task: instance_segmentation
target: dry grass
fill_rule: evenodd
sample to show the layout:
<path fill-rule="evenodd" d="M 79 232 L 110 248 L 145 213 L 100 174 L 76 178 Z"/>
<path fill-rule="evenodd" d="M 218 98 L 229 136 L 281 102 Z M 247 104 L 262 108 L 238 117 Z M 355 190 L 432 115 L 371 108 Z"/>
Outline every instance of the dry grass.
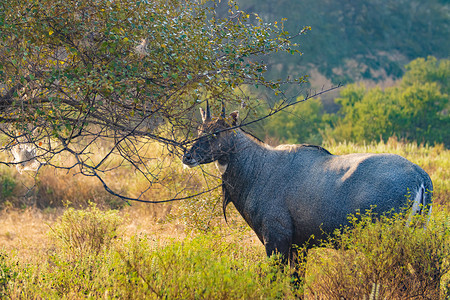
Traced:
<path fill-rule="evenodd" d="M 49 231 L 60 218 L 65 210 L 64 208 L 42 210 L 31 207 L 24 210 L 18 209 L 5 209 L 0 212 L 0 248 L 8 252 L 15 252 L 18 257 L 27 261 L 36 259 L 37 253 L 44 253 L 53 247 L 48 235 Z M 121 209 L 119 213 L 125 220 L 120 229 L 124 237 L 128 238 L 133 236 L 146 235 L 162 245 L 182 240 L 189 236 L 194 236 L 199 233 L 189 229 L 184 220 L 175 218 L 172 214 L 173 204 L 150 205 L 146 204 L 135 204 Z M 255 248 L 260 253 L 261 257 L 265 257 L 265 251 L 256 235 L 246 227 L 231 204 L 228 209 L 228 214 L 231 219 L 227 225 L 221 218 L 214 226 L 220 226 L 223 238 L 238 238 L 250 248 Z"/>
<path fill-rule="evenodd" d="M 75 170 L 70 172 L 43 167 L 37 178 L 29 173 L 19 176 L 15 169 L 0 166 L 0 179 L 4 181 L 0 193 L 0 249 L 7 253 L 14 253 L 16 260 L 24 262 L 34 262 L 35 265 L 48 264 L 46 260 L 55 248 L 47 232 L 61 217 L 68 203 L 75 208 L 86 207 L 90 201 L 97 203 L 101 209 L 119 208 L 119 214 L 125 220 L 120 227 L 124 241 L 141 236 L 162 246 L 190 240 L 213 232 L 220 235 L 219 241 L 230 241 L 230 246 L 238 243 L 245 253 L 232 252 L 236 259 L 243 258 L 238 255 L 244 255 L 250 264 L 265 260 L 264 247 L 231 205 L 227 208 L 228 224 L 224 223 L 221 207 L 220 189 L 209 194 L 183 201 L 160 204 L 133 203 L 129 206 L 109 195 L 96 179 L 76 174 Z M 147 167 L 156 171 L 158 166 L 169 166 L 158 173 L 163 180 L 159 182 L 151 182 L 127 168 L 111 172 L 108 179 L 116 190 L 136 196 L 150 185 L 153 186 L 142 195 L 149 200 L 169 199 L 175 195 L 182 196 L 194 193 L 208 185 L 215 186 L 217 180 L 204 175 L 199 168 L 184 170 L 179 159 L 165 156 L 160 148 L 150 145 L 147 150 L 164 158 L 149 161 Z M 333 153 L 340 154 L 355 152 L 386 152 L 399 154 L 423 167 L 431 175 L 435 188 L 435 203 L 441 204 L 440 212 L 450 207 L 450 151 L 440 147 L 423 147 L 412 144 L 405 144 L 395 140 L 390 140 L 386 143 L 359 146 L 352 144 L 329 144 L 324 146 Z M 205 172 L 218 175 L 213 166 L 205 166 Z"/>
<path fill-rule="evenodd" d="M 74 207 L 85 207 L 92 201 L 102 208 L 121 208 L 124 215 L 128 215 L 128 231 L 135 233 L 140 231 L 149 232 L 157 232 L 167 236 L 180 233 L 209 217 L 207 221 L 209 228 L 216 226 L 229 227 L 223 221 L 220 202 L 220 190 L 213 191 L 209 201 L 203 201 L 204 197 L 164 204 L 150 204 L 132 203 L 131 207 L 107 193 L 96 179 L 76 174 L 76 170 L 57 170 L 44 166 L 37 177 L 30 173 L 20 176 L 14 168 L 0 166 L 0 179 L 3 183 L 0 193 L 0 205 L 4 208 L 0 215 L 1 226 L 0 231 L 1 245 L 17 244 L 18 239 L 25 240 L 38 239 L 40 235 L 32 229 L 40 226 L 41 233 L 49 226 L 44 223 L 51 222 L 61 214 L 61 208 L 69 204 Z M 149 160 L 146 167 L 152 170 L 160 176 L 161 182 L 150 182 L 135 172 L 126 167 L 112 171 L 108 178 L 115 189 L 133 196 L 137 196 L 151 186 L 143 195 L 143 199 L 152 200 L 169 199 L 175 195 L 180 196 L 194 193 L 208 184 L 212 186 L 217 183 L 214 178 L 208 181 L 199 168 L 184 170 L 179 159 L 167 155 L 161 147 L 151 144 L 140 149 L 146 153 L 152 153 L 153 160 Z M 450 204 L 450 151 L 441 146 L 432 147 L 400 142 L 391 138 L 387 143 L 382 143 L 359 146 L 354 144 L 338 143 L 331 143 L 323 145 L 333 153 L 340 154 L 355 152 L 386 152 L 399 154 L 423 167 L 431 176 L 435 187 L 434 202 L 446 206 Z M 245 226 L 234 209 L 229 209 L 232 226 L 236 228 Z M 218 174 L 213 166 L 207 166 L 203 169 L 210 174 Z M 97 161 L 104 156 L 98 150 L 92 161 Z M 119 164 L 120 160 L 114 156 L 109 165 Z M 46 210 L 32 209 L 54 207 L 60 209 Z M 12 207 L 27 208 L 23 211 L 12 209 Z M 3 152 L 1 160 L 9 160 Z M 103 151 L 109 150 L 105 145 Z M 167 167 L 160 171 L 159 167 Z"/>
<path fill-rule="evenodd" d="M 41 253 L 50 247 L 49 241 L 47 233 L 49 229 L 49 224 L 53 224 L 57 218 L 61 213 L 60 211 L 44 212 L 40 210 L 32 208 L 24 210 L 11 209 L 9 210 L 4 210 L 0 212 L 0 248 L 9 253 L 14 252 L 18 253 L 19 256 L 27 261 L 33 259 L 37 254 Z"/>
<path fill-rule="evenodd" d="M 35 208 L 29 208 L 24 210 L 14 209 L 4 210 L 0 212 L 0 248 L 10 252 L 16 252 L 20 257 L 25 259 L 33 257 L 41 251 L 45 251 L 52 247 L 48 234 L 49 230 L 61 216 L 64 210 L 63 208 L 43 211 Z M 133 208 L 125 208 L 120 213 L 127 221 L 121 225 L 121 230 L 128 236 L 143 234 L 156 237 L 161 240 L 178 239 L 183 239 L 186 235 L 183 225 L 174 223 L 158 222 L 158 218 L 155 218 L 155 214 L 151 215 L 146 214 L 147 209 Z"/>

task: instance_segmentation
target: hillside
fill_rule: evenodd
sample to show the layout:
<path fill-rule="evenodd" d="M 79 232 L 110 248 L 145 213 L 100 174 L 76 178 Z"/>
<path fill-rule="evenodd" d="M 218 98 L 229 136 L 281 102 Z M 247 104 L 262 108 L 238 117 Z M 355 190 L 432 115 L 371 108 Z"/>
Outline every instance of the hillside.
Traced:
<path fill-rule="evenodd" d="M 280 55 L 271 59 L 269 73 L 272 77 L 301 74 L 308 74 L 312 76 L 311 81 L 317 88 L 331 81 L 335 84 L 365 81 L 380 83 L 385 81 L 390 82 L 402 76 L 406 64 L 416 58 L 432 55 L 439 59 L 448 57 L 450 46 L 450 3 L 444 0 L 432 0 L 428 1 L 412 0 L 404 1 L 388 0 L 349 1 L 339 0 L 335 1 L 323 0 L 282 0 L 277 2 L 266 0 L 239 0 L 239 5 L 245 11 L 257 13 L 267 22 L 274 22 L 283 18 L 287 18 L 285 26 L 290 33 L 295 34 L 304 26 L 311 26 L 312 30 L 298 40 L 303 56 Z"/>

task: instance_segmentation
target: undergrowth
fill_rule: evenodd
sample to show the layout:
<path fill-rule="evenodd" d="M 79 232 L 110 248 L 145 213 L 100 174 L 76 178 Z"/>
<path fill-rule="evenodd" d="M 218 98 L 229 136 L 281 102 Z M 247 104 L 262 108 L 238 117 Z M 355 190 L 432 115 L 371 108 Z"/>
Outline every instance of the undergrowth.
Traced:
<path fill-rule="evenodd" d="M 2 298 L 9 299 L 233 299 L 294 299 L 305 295 L 322 299 L 440 299 L 445 299 L 450 296 L 449 260 L 450 246 L 450 219 L 448 214 L 438 213 L 429 223 L 427 229 L 415 226 L 405 227 L 405 218 L 401 214 L 377 219 L 370 213 L 352 218 L 351 225 L 335 233 L 321 247 L 310 250 L 307 255 L 307 260 L 296 269 L 298 278 L 294 277 L 294 269 L 281 264 L 277 257 L 268 258 L 260 251 L 244 243 L 240 235 L 225 235 L 220 231 L 211 230 L 182 240 L 160 241 L 156 235 L 148 234 L 125 235 L 117 227 L 125 222 L 116 211 L 104 211 L 92 206 L 86 210 L 68 209 L 52 228 L 49 233 L 53 243 L 47 251 L 30 262 L 21 261 L 17 255 L 4 253 L 0 254 L 0 291 Z"/>
<path fill-rule="evenodd" d="M 294 298 L 298 292 L 290 288 L 291 272 L 288 267 L 280 267 L 275 258 L 269 259 L 257 256 L 237 239 L 227 239 L 220 235 L 209 233 L 183 240 L 162 245 L 154 236 L 141 234 L 127 237 L 117 231 L 116 225 L 123 221 L 116 213 L 91 207 L 86 211 L 68 209 L 50 232 L 54 244 L 44 257 L 36 258 L 33 264 L 22 263 L 13 257 L 4 261 L 1 267 L 8 272 L 0 281 L 4 298 L 19 299 L 83 299 L 87 298 L 96 299 L 105 298 L 136 299 L 255 299 Z"/>
<path fill-rule="evenodd" d="M 115 210 L 102 211 L 97 208 L 95 204 L 91 204 L 88 208 L 83 210 L 71 208 L 68 208 L 64 213 L 57 224 L 51 227 L 49 233 L 59 248 L 65 253 L 75 258 L 85 254 L 99 254 L 105 248 L 109 248 L 113 241 L 118 235 L 119 226 L 122 224 L 123 220 Z"/>
<path fill-rule="evenodd" d="M 178 203 L 157 206 L 131 207 L 140 211 L 139 217 L 153 219 L 159 223 L 183 224 L 188 237 L 181 240 L 165 240 L 156 232 L 126 234 L 121 228 L 130 221 L 119 211 L 109 209 L 122 207 L 112 203 L 90 178 L 77 177 L 77 181 L 72 181 L 74 175 L 58 176 L 48 170 L 41 173 L 37 179 L 30 175 L 27 183 L 11 169 L 0 166 L 0 204 L 3 208 L 31 206 L 38 207 L 37 197 L 41 195 L 56 206 L 71 202 L 71 206 L 57 222 L 50 224 L 51 244 L 26 261 L 20 256 L 20 249 L 14 252 L 0 250 L 0 298 L 11 299 L 157 299 L 161 298 L 174 299 L 294 299 L 305 294 L 325 299 L 385 299 L 434 299 L 450 297 L 449 253 L 450 229 L 449 199 L 450 193 L 450 151 L 440 147 L 422 147 L 391 140 L 386 143 L 361 146 L 350 144 L 330 144 L 326 146 L 332 153 L 339 154 L 354 152 L 390 152 L 402 155 L 421 166 L 431 175 L 434 185 L 435 204 L 431 221 L 426 230 L 415 226 L 405 227 L 400 215 L 375 221 L 371 214 L 352 219 L 352 226 L 344 229 L 324 243 L 324 247 L 311 250 L 307 253 L 307 262 L 296 269 L 301 278 L 293 279 L 293 269 L 280 266 L 276 258 L 266 259 L 262 245 L 252 245 L 242 238 L 248 234 L 248 229 L 231 205 L 227 208 L 228 225 L 223 220 L 220 190 Z M 181 181 L 188 184 L 192 194 L 200 190 L 207 184 L 213 188 L 216 180 L 207 181 L 193 169 L 186 173 L 180 169 L 182 164 L 174 162 L 168 186 Z M 135 194 L 144 184 L 128 174 L 117 173 L 115 179 L 119 188 L 121 184 Z M 146 195 L 153 200 L 171 197 L 160 189 Z M 210 172 L 215 172 L 212 166 L 206 166 Z M 89 205 L 89 198 L 98 205 Z"/>
<path fill-rule="evenodd" d="M 368 211 L 365 215 L 354 215 L 350 217 L 350 225 L 337 231 L 324 242 L 321 248 L 311 249 L 307 269 L 307 286 L 308 292 L 322 299 L 389 299 L 441 299 L 448 299 L 450 295 L 450 216 L 443 212 L 435 214 L 425 229 L 421 226 L 405 226 L 407 218 L 406 212 L 389 216 L 377 216 Z M 425 217 L 416 215 L 415 222 L 419 224 L 426 223 Z"/>

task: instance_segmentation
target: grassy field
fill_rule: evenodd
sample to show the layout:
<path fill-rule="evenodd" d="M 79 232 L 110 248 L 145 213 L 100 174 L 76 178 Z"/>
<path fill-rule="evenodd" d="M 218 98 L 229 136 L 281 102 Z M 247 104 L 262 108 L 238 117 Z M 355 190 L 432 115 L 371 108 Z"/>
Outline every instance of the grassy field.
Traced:
<path fill-rule="evenodd" d="M 193 199 L 165 204 L 133 204 L 128 206 L 107 194 L 96 181 L 79 175 L 43 168 L 37 178 L 30 174 L 20 176 L 13 168 L 0 167 L 1 192 L 0 235 L 0 298 L 13 299 L 204 299 L 291 299 L 302 297 L 312 299 L 316 296 L 326 299 L 356 298 L 361 299 L 397 299 L 401 298 L 432 299 L 450 297 L 449 259 L 450 249 L 450 151 L 440 146 L 432 147 L 405 144 L 392 139 L 385 143 L 369 145 L 340 144 L 330 143 L 323 146 L 335 154 L 358 152 L 386 152 L 399 154 L 420 165 L 430 174 L 435 188 L 432 221 L 426 230 L 410 227 L 405 229 L 401 216 L 382 219 L 374 224 L 370 215 L 355 221 L 353 228 L 345 230 L 325 243 L 328 248 L 322 247 L 309 252 L 307 261 L 296 269 L 280 266 L 276 258 L 266 259 L 264 248 L 231 205 L 227 211 L 228 225 L 223 220 L 219 190 Z M 184 170 L 176 157 L 171 163 L 166 186 L 186 182 L 191 186 L 191 193 L 216 183 L 217 179 L 205 179 L 199 170 Z M 135 193 L 144 185 L 136 175 L 122 172 L 113 174 L 122 192 Z M 155 200 L 170 197 L 171 193 L 162 188 L 147 192 L 147 198 Z M 208 166 L 207 171 L 216 174 L 213 166 Z M 331 245 L 338 245 L 337 250 L 332 250 Z"/>

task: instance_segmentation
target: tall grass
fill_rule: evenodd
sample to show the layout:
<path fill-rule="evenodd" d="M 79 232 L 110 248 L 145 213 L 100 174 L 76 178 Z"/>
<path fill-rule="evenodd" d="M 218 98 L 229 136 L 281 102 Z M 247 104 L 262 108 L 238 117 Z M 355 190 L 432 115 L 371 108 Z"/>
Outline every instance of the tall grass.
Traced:
<path fill-rule="evenodd" d="M 431 221 L 425 230 L 422 226 L 404 226 L 408 218 L 404 213 L 391 216 L 376 216 L 369 212 L 366 214 L 352 217 L 350 226 L 338 231 L 322 244 L 322 248 L 318 248 L 311 251 L 306 272 L 308 273 L 306 284 L 309 293 L 323 299 L 360 299 L 372 297 L 371 299 L 439 299 L 441 293 L 443 298 L 450 297 L 449 281 L 450 269 L 450 218 L 442 212 L 438 213 Z M 416 216 L 418 223 L 426 223 L 425 216 Z"/>
<path fill-rule="evenodd" d="M 102 211 L 93 206 L 85 210 L 68 209 L 49 232 L 52 242 L 49 249 L 25 263 L 16 254 L 0 253 L 0 293 L 4 299 L 112 299 L 293 299 L 303 296 L 322 299 L 404 299 L 408 298 L 425 299 L 445 299 L 450 296 L 449 260 L 450 250 L 450 221 L 447 214 L 440 213 L 432 221 L 426 230 L 420 227 L 405 227 L 405 218 L 401 215 L 375 220 L 372 214 L 361 215 L 352 219 L 352 224 L 325 241 L 323 247 L 310 250 L 302 274 L 306 273 L 306 279 L 300 278 L 301 285 L 295 283 L 294 269 L 281 265 L 276 257 L 266 258 L 260 246 L 251 246 L 243 240 L 242 235 L 211 232 L 199 234 L 181 240 L 161 241 L 156 234 L 137 234 L 129 236 L 117 227 L 127 221 L 118 215 L 118 211 Z"/>
<path fill-rule="evenodd" d="M 116 231 L 117 222 L 122 220 L 115 213 L 103 212 L 91 207 L 88 212 L 70 209 L 64 215 L 54 226 L 51 233 L 54 243 L 45 256 L 36 257 L 34 263 L 21 263 L 16 257 L 3 253 L 0 267 L 7 272 L 0 279 L 0 287 L 5 298 L 20 299 L 70 299 L 99 298 L 140 299 L 253 299 L 294 298 L 298 292 L 290 288 L 290 270 L 286 267 L 279 267 L 275 259 L 261 259 L 258 251 L 253 251 L 242 244 L 239 238 L 226 239 L 211 233 L 162 245 L 155 236 L 141 234 L 128 237 Z M 80 228 L 80 221 L 87 225 L 92 235 L 86 235 Z"/>
<path fill-rule="evenodd" d="M 423 167 L 431 175 L 435 188 L 432 220 L 427 230 L 412 227 L 406 228 L 399 217 L 383 218 L 374 224 L 372 215 L 355 218 L 352 225 L 323 243 L 327 247 L 310 251 L 299 284 L 293 284 L 293 270 L 279 265 L 276 259 L 267 259 L 263 247 L 231 205 L 227 209 L 228 225 L 223 220 L 220 190 L 180 202 L 162 205 L 133 204 L 129 207 L 113 203 L 117 201 L 104 191 L 98 182 L 80 175 L 43 168 L 37 178 L 32 174 L 19 176 L 14 169 L 0 166 L 0 205 L 7 220 L 10 208 L 38 207 L 70 205 L 55 223 L 52 218 L 35 218 L 31 223 L 48 221 L 48 239 L 24 254 L 24 242 L 17 242 L 11 247 L 0 251 L 0 297 L 8 299 L 111 299 L 157 299 L 161 298 L 188 299 L 257 299 L 293 299 L 297 297 L 321 297 L 325 299 L 358 298 L 374 299 L 414 297 L 418 299 L 438 297 L 440 283 L 441 298 L 450 297 L 449 252 L 450 230 L 450 151 L 440 146 L 430 147 L 404 143 L 392 139 L 385 143 L 365 145 L 327 143 L 325 147 L 335 154 L 358 152 L 386 152 L 399 154 Z M 154 188 L 144 194 L 150 200 L 167 199 L 177 194 L 189 195 L 215 185 L 218 179 L 205 177 L 199 169 L 183 170 L 179 159 L 150 160 L 147 167 L 170 166 L 160 172 L 162 181 L 152 183 Z M 112 172 L 110 179 L 117 190 L 135 195 L 148 188 L 148 180 L 126 170 Z M 9 236 L 0 230 L 0 242 L 3 236 L 12 243 L 20 239 L 15 235 Z M 208 173 L 217 174 L 213 166 L 204 166 Z M 161 148 L 152 148 L 153 153 L 163 153 Z M 185 234 L 178 234 L 184 228 Z"/>
<path fill-rule="evenodd" d="M 116 209 L 124 206 L 125 202 L 114 197 L 105 191 L 103 187 L 95 178 L 82 176 L 76 169 L 70 171 L 53 169 L 44 165 L 37 176 L 32 171 L 21 175 L 12 167 L 0 165 L 0 208 L 11 207 L 24 207 L 35 206 L 39 208 L 71 206 L 76 207 L 86 207 L 89 201 L 95 202 L 100 206 Z M 194 194 L 206 186 L 212 187 L 216 179 L 209 180 L 204 176 L 199 168 L 190 170 L 183 170 L 180 159 L 169 155 L 163 147 L 153 144 L 138 147 L 146 153 L 151 153 L 151 157 L 145 164 L 145 168 L 152 171 L 158 178 L 147 178 L 138 172 L 133 172 L 131 168 L 117 156 L 112 156 L 109 165 L 112 170 L 105 175 L 105 180 L 115 191 L 132 196 L 152 200 L 158 200 Z M 434 202 L 443 205 L 448 205 L 450 196 L 450 152 L 441 145 L 433 147 L 401 142 L 391 137 L 386 143 L 382 142 L 364 145 L 359 145 L 351 143 L 340 143 L 328 142 L 323 145 L 334 154 L 342 154 L 358 152 L 393 153 L 403 156 L 425 169 L 431 176 L 434 186 Z M 96 153 L 92 158 L 93 163 L 100 160 L 108 147 L 91 152 Z M 206 166 L 206 171 L 210 174 L 220 175 L 212 166 Z M 7 161 L 11 159 L 6 153 L 0 153 L 1 161 Z M 71 161 L 66 157 L 61 157 L 61 161 Z M 114 168 L 121 165 L 120 169 Z"/>
<path fill-rule="evenodd" d="M 38 174 L 32 171 L 19 174 L 14 167 L 9 167 L 5 165 L 0 165 L 0 208 L 17 208 L 36 207 L 42 209 L 50 207 L 87 207 L 90 202 L 95 202 L 100 207 L 116 209 L 122 208 L 128 204 L 107 192 L 97 178 L 84 176 L 80 172 L 76 167 L 70 170 L 62 169 L 56 169 L 45 164 L 41 167 Z M 179 159 L 172 156 L 162 146 L 155 144 L 146 144 L 139 147 L 144 156 L 149 156 L 148 160 L 138 165 L 144 170 L 151 172 L 151 176 L 143 174 L 134 170 L 129 162 L 125 161 L 117 155 L 110 155 L 106 163 L 109 171 L 102 173 L 102 177 L 109 187 L 119 194 L 154 201 L 193 194 L 205 184 L 204 178 L 199 171 L 184 172 Z M 90 158 L 93 164 L 97 163 L 103 159 L 109 148 L 105 146 L 91 151 L 92 154 Z M 61 154 L 61 157 L 52 159 L 51 163 L 58 166 L 69 165 L 76 165 L 73 158 Z M 0 154 L 0 161 L 9 161 L 13 158 L 5 152 Z"/>

